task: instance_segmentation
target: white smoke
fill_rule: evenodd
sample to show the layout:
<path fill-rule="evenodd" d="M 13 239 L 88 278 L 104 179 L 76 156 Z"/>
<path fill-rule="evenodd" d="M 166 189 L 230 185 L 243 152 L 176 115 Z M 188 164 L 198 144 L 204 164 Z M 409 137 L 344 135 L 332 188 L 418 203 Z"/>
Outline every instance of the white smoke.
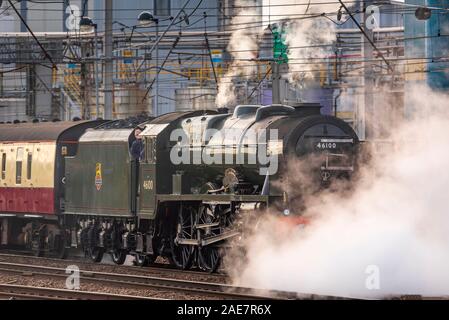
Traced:
<path fill-rule="evenodd" d="M 238 79 L 249 79 L 253 78 L 257 70 L 255 59 L 259 50 L 259 40 L 266 29 L 272 24 L 283 25 L 285 33 L 285 41 L 289 48 L 287 54 L 289 61 L 289 71 L 287 77 L 290 82 L 299 86 L 303 86 L 305 80 L 317 77 L 320 70 L 324 68 L 326 54 L 330 53 L 331 46 L 329 46 L 335 39 L 336 30 L 335 25 L 330 19 L 334 19 L 340 6 L 336 3 L 329 4 L 327 0 L 281 0 L 268 3 L 263 1 L 263 11 L 259 12 L 253 0 L 239 0 L 235 5 L 240 8 L 237 14 L 232 20 L 230 27 L 233 32 L 227 49 L 232 57 L 232 62 L 227 73 L 220 80 L 218 84 L 218 93 L 216 99 L 216 106 L 221 107 L 234 104 L 237 100 L 233 80 Z"/>
<path fill-rule="evenodd" d="M 336 40 L 336 24 L 329 19 L 336 21 L 336 15 L 340 7 L 338 2 L 331 3 L 326 0 L 279 0 L 272 3 L 268 10 L 269 17 L 269 21 L 277 23 L 285 21 L 285 41 L 288 46 L 288 50 L 289 68 L 288 79 L 292 84 L 303 85 L 303 81 L 317 76 L 325 61 L 326 54 L 331 53 L 331 44 Z"/>
<path fill-rule="evenodd" d="M 418 111 L 417 117 L 392 130 L 392 142 L 382 147 L 386 152 L 375 155 L 371 166 L 364 168 L 367 164 L 360 164 L 364 169 L 351 192 L 329 192 L 308 198 L 308 210 L 303 214 L 313 222 L 301 230 L 281 230 L 272 218 L 266 220 L 252 237 L 246 240 L 247 257 L 244 264 L 231 270 L 235 284 L 254 287 L 294 291 L 298 292 L 355 297 L 384 297 L 397 294 L 449 295 L 449 211 L 448 207 L 449 163 L 449 111 L 447 107 L 448 95 L 432 92 L 422 87 L 416 87 L 408 93 L 413 99 Z"/>
<path fill-rule="evenodd" d="M 232 34 L 227 49 L 231 55 L 233 60 L 225 76 L 219 80 L 218 87 L 218 93 L 216 99 L 216 103 L 217 107 L 225 107 L 230 104 L 234 104 L 236 100 L 233 81 L 238 77 L 242 79 L 248 79 L 252 77 L 257 70 L 255 62 L 250 60 L 257 58 L 258 46 L 258 38 L 262 29 L 254 5 L 254 1 L 248 0 L 240 0 L 236 2 L 236 6 L 240 8 L 237 14 L 232 20 L 230 26 L 231 30 L 235 30 Z"/>

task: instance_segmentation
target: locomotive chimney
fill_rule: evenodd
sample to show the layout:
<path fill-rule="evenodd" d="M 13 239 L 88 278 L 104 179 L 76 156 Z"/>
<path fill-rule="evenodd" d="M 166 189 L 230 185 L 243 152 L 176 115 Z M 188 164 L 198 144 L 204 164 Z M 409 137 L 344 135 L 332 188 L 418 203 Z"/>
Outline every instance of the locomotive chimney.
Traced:
<path fill-rule="evenodd" d="M 321 113 L 320 109 L 323 107 L 318 103 L 312 103 L 296 102 L 292 102 L 286 101 L 286 104 L 295 108 L 295 114 L 299 114 L 302 116 L 316 115 L 320 115 Z"/>
<path fill-rule="evenodd" d="M 229 112 L 229 108 L 225 107 L 221 107 L 217 108 L 218 113 L 223 114 L 228 114 Z"/>

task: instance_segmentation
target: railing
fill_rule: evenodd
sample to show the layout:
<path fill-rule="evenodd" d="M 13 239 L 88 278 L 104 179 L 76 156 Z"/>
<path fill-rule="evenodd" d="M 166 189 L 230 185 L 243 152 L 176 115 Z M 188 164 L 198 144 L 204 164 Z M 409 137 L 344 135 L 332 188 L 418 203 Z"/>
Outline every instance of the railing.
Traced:
<path fill-rule="evenodd" d="M 71 95 L 63 88 L 61 88 L 61 93 L 64 97 L 65 110 L 66 110 L 65 120 L 71 120 L 73 114 L 77 112 L 74 110 L 79 110 L 80 115 L 82 115 L 82 105 L 72 100 Z"/>
<path fill-rule="evenodd" d="M 81 82 L 80 68 L 76 68 L 74 69 L 65 69 L 64 72 L 64 90 L 67 95 L 70 96 L 71 100 L 80 106 L 84 105 L 83 104 L 83 96 L 81 86 L 80 84 Z"/>

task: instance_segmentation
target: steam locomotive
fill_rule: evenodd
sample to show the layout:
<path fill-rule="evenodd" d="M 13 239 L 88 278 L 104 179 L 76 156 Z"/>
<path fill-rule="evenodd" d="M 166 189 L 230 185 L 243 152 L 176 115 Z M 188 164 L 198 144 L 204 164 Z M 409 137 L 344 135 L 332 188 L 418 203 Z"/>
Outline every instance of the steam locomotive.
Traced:
<path fill-rule="evenodd" d="M 321 186 L 331 183 L 333 179 L 348 178 L 354 171 L 359 141 L 355 132 L 347 123 L 335 117 L 320 114 L 320 106 L 315 104 L 290 105 L 238 105 L 232 113 L 220 111 L 202 111 L 174 112 L 140 122 L 143 150 L 139 158 L 133 159 L 130 150 L 135 140 L 135 125 L 123 120 L 33 123 L 0 125 L 0 152 L 1 162 L 0 203 L 1 247 L 26 247 L 37 255 L 67 256 L 69 249 L 81 248 L 92 261 L 100 262 L 105 253 L 109 253 L 116 264 L 123 264 L 128 255 L 134 255 L 136 265 L 144 266 L 154 262 L 158 256 L 166 257 L 178 268 L 187 269 L 195 265 L 210 273 L 217 269 L 228 242 L 241 236 L 240 221 L 245 217 L 257 217 L 259 213 L 269 211 L 273 214 L 292 219 L 301 214 L 300 205 L 294 202 L 297 198 L 290 189 L 285 187 L 289 178 L 296 175 L 297 165 L 307 163 L 306 174 Z"/>

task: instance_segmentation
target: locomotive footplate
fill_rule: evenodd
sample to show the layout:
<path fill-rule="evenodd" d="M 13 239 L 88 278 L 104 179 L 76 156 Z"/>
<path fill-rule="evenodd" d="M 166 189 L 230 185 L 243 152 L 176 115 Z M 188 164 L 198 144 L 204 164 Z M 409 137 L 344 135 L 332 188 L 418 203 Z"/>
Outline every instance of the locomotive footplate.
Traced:
<path fill-rule="evenodd" d="M 204 203 L 213 202 L 223 203 L 236 202 L 269 202 L 269 196 L 265 195 L 247 195 L 225 194 L 187 194 L 183 195 L 165 194 L 160 194 L 156 196 L 157 200 L 161 202 L 180 201 L 200 201 Z"/>

